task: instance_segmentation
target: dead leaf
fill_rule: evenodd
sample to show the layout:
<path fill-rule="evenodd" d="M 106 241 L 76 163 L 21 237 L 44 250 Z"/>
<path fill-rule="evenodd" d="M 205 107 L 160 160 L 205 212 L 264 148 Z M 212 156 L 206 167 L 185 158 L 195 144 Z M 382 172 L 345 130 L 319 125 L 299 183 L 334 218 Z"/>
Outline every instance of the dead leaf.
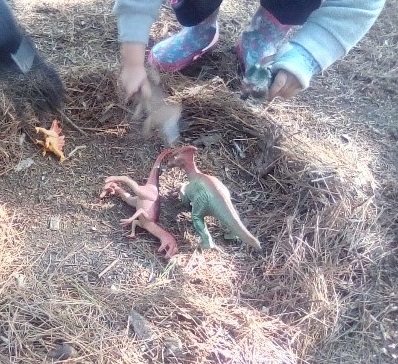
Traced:
<path fill-rule="evenodd" d="M 18 288 L 24 288 L 25 286 L 25 275 L 24 275 L 21 273 L 15 273 L 14 276 L 15 277 Z"/>
<path fill-rule="evenodd" d="M 18 172 L 27 169 L 32 165 L 34 164 L 34 160 L 31 158 L 27 158 L 25 159 L 20 161 L 14 168 L 15 171 Z"/>
<path fill-rule="evenodd" d="M 257 171 L 257 173 L 260 177 L 264 177 L 272 172 L 275 166 L 276 161 L 281 157 L 281 151 L 278 147 L 279 143 L 282 138 L 282 130 L 278 128 L 274 128 L 276 129 L 271 129 L 261 137 L 261 138 L 257 143 L 262 152 L 260 153 L 255 162 Z"/>
<path fill-rule="evenodd" d="M 196 146 L 201 145 L 203 145 L 208 148 L 208 147 L 212 147 L 214 145 L 218 145 L 220 142 L 222 138 L 222 135 L 219 133 L 216 133 L 212 134 L 203 134 L 199 135 L 199 137 L 194 140 L 192 144 Z"/>
<path fill-rule="evenodd" d="M 45 156 L 47 152 L 51 152 L 60 158 L 60 162 L 63 162 L 66 158 L 63 153 L 63 149 L 65 142 L 65 136 L 61 135 L 62 130 L 60 124 L 59 120 L 53 120 L 52 125 L 50 129 L 46 129 L 41 127 L 35 127 L 36 133 L 42 133 L 45 137 L 45 141 L 37 140 L 35 142 L 43 147 L 43 156 Z"/>
<path fill-rule="evenodd" d="M 72 358 L 74 358 L 78 356 L 78 352 L 70 345 L 66 343 L 62 343 L 53 349 L 49 351 L 48 355 L 52 358 L 56 359 L 57 360 L 66 360 Z"/>
<path fill-rule="evenodd" d="M 50 217 L 49 224 L 49 229 L 55 231 L 61 230 L 60 229 L 60 218 L 58 217 Z"/>
<path fill-rule="evenodd" d="M 139 340 L 149 340 L 154 338 L 155 334 L 151 328 L 150 323 L 141 315 L 136 311 L 133 308 L 129 316 L 129 324 L 131 325 L 134 332 Z"/>
<path fill-rule="evenodd" d="M 179 338 L 167 337 L 164 340 L 165 356 L 170 357 L 181 357 L 184 355 L 183 350 L 183 344 L 182 342 Z"/>

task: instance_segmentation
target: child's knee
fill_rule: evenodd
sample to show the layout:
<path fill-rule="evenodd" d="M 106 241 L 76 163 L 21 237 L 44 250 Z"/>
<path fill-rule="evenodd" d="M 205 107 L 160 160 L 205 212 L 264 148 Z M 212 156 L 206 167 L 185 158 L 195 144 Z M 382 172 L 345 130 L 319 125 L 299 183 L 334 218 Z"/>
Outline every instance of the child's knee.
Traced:
<path fill-rule="evenodd" d="M 180 24 L 184 26 L 189 27 L 197 25 L 206 19 L 212 14 L 221 6 L 222 0 L 180 0 L 175 3 L 171 5 L 173 9 Z"/>

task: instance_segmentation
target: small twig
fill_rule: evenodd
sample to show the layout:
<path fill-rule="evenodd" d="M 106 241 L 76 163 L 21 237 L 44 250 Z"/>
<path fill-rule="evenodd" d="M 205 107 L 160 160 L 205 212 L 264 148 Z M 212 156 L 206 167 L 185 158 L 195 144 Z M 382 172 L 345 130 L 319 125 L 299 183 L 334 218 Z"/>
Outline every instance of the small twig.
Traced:
<path fill-rule="evenodd" d="M 80 129 L 84 130 L 96 132 L 104 132 L 108 131 L 108 129 L 94 128 L 87 127 L 83 127 Z"/>
<path fill-rule="evenodd" d="M 285 188 L 273 175 L 269 174 L 269 177 L 273 179 L 284 191 L 285 193 L 289 193 L 288 192 Z"/>
<path fill-rule="evenodd" d="M 110 270 L 119 262 L 119 258 L 116 259 L 101 272 L 98 275 L 99 279 L 100 278 Z"/>
<path fill-rule="evenodd" d="M 325 181 L 327 179 L 333 178 L 336 176 L 334 175 L 330 175 L 328 176 L 322 177 L 311 180 L 311 183 L 319 182 L 321 181 Z"/>
<path fill-rule="evenodd" d="M 68 155 L 68 158 L 72 157 L 78 150 L 85 149 L 86 147 L 86 145 L 80 145 L 82 146 L 78 146 L 73 149 Z"/>
<path fill-rule="evenodd" d="M 36 142 L 36 141 L 29 133 L 27 128 L 27 124 L 25 121 L 22 125 L 22 130 L 31 142 L 35 145 L 37 145 Z"/>
<path fill-rule="evenodd" d="M 134 116 L 135 114 L 135 112 L 122 105 L 118 104 L 114 104 L 113 106 L 115 106 L 124 111 Z"/>
<path fill-rule="evenodd" d="M 82 135 L 87 136 L 87 133 L 86 133 L 79 127 L 64 113 L 60 109 L 55 107 L 54 105 L 50 105 L 53 109 L 54 110 L 58 112 L 65 120 L 68 123 L 75 129 L 81 133 Z M 34 87 L 39 94 L 45 98 L 45 97 L 39 88 L 35 85 L 34 86 Z"/>
<path fill-rule="evenodd" d="M 116 127 L 120 128 L 123 127 L 127 127 L 131 124 L 124 124 L 122 123 L 117 125 L 113 125 L 111 126 L 115 129 L 107 128 L 99 128 L 85 127 L 81 127 L 82 130 L 84 130 L 96 132 L 109 132 L 111 130 L 116 130 Z"/>
<path fill-rule="evenodd" d="M 126 332 L 126 336 L 129 337 L 130 335 L 130 329 L 131 321 L 131 317 L 132 316 L 128 315 L 127 323 Z M 133 311 L 133 308 L 132 309 Z"/>
<path fill-rule="evenodd" d="M 9 345 L 10 343 L 10 341 L 5 337 L 0 335 L 0 339 L 4 344 Z"/>
<path fill-rule="evenodd" d="M 225 154 L 224 156 L 233 164 L 240 169 L 248 174 L 254 178 L 256 178 L 258 177 L 243 167 L 238 163 L 234 161 L 230 158 L 229 157 L 226 151 L 226 148 L 221 144 L 225 152 Z"/>
<path fill-rule="evenodd" d="M 61 115 L 67 123 L 83 135 L 85 136 L 89 135 L 84 131 L 78 126 L 64 113 L 61 110 L 57 109 L 57 110 Z"/>

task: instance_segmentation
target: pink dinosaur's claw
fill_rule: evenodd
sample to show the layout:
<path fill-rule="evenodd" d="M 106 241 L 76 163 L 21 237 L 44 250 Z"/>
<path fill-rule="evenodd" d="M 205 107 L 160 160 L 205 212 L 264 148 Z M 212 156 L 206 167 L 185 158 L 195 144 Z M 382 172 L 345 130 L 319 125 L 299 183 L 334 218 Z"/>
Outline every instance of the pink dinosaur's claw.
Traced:
<path fill-rule="evenodd" d="M 114 195 L 120 188 L 116 183 L 112 182 L 107 182 L 109 183 L 106 183 L 102 190 L 101 195 L 100 193 L 100 198 L 103 198 L 107 196 L 108 195 Z"/>
<path fill-rule="evenodd" d="M 162 243 L 158 250 L 158 252 L 161 252 L 166 251 L 165 259 L 166 258 L 168 259 L 174 256 L 178 251 L 177 245 L 175 242 L 169 241 L 165 241 L 167 242 Z"/>
<path fill-rule="evenodd" d="M 114 182 L 114 183 L 117 182 L 124 182 L 126 180 L 126 176 L 110 176 L 105 179 L 105 183 L 108 184 Z"/>
<path fill-rule="evenodd" d="M 121 219 L 120 221 L 120 225 L 122 226 L 126 226 L 130 224 L 131 223 L 130 219 Z"/>
<path fill-rule="evenodd" d="M 106 178 L 105 181 L 106 184 L 112 182 L 114 182 L 116 176 L 110 176 Z"/>
<path fill-rule="evenodd" d="M 169 259 L 173 257 L 174 255 L 178 253 L 178 249 L 179 248 L 175 247 L 174 248 L 169 250 L 165 256 L 165 258 Z"/>

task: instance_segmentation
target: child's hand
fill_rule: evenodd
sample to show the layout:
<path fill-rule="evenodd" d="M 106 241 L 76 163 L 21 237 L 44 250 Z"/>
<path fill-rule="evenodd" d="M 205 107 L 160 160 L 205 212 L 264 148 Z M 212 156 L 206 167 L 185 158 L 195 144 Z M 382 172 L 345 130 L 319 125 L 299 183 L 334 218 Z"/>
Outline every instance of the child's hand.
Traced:
<path fill-rule="evenodd" d="M 120 77 L 120 86 L 122 90 L 125 103 L 129 100 L 139 91 L 143 97 L 149 99 L 151 95 L 151 91 L 149 82 L 147 76 L 146 70 L 144 66 L 122 66 Z"/>
<path fill-rule="evenodd" d="M 150 84 L 149 83 L 146 70 L 144 66 L 145 52 L 145 44 L 141 43 L 132 43 L 126 42 L 121 44 L 121 60 L 120 85 L 122 91 L 126 102 L 134 96 L 139 91 L 144 98 L 149 98 L 151 94 Z"/>
<path fill-rule="evenodd" d="M 269 90 L 268 98 L 271 102 L 275 97 L 280 97 L 284 99 L 292 98 L 296 95 L 302 90 L 302 86 L 296 77 L 292 74 L 285 70 L 281 69 L 277 73 L 273 82 Z"/>

